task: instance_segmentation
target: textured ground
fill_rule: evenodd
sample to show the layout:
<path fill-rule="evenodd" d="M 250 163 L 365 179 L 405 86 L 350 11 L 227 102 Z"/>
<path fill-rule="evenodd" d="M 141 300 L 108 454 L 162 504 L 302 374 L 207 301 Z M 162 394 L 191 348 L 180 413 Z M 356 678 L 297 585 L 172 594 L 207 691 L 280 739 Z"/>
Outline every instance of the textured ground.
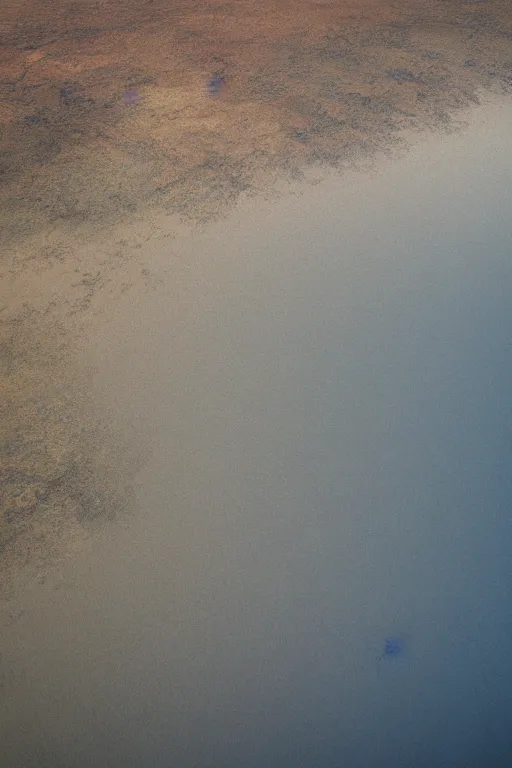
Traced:
<path fill-rule="evenodd" d="M 264 193 L 280 177 L 300 178 L 308 166 L 341 167 L 398 142 L 412 130 L 451 130 L 459 110 L 477 100 L 485 89 L 512 91 L 512 11 L 509 0 L 436 0 L 251 1 L 116 0 L 69 2 L 62 0 L 7 0 L 0 23 L 0 132 L 1 394 L 2 404 L 0 476 L 3 486 L 0 540 L 6 569 L 72 549 L 86 535 L 87 523 L 126 507 L 130 486 L 118 468 L 109 472 L 106 458 L 117 444 L 105 414 L 98 414 L 90 400 L 90 381 L 74 359 L 72 338 L 96 293 L 122 291 L 131 279 L 146 280 L 151 271 L 141 258 L 145 240 L 173 233 L 162 228 L 162 211 L 198 220 L 225 215 L 241 193 Z M 214 73 L 224 77 L 225 86 L 217 98 L 209 95 L 205 84 Z"/>

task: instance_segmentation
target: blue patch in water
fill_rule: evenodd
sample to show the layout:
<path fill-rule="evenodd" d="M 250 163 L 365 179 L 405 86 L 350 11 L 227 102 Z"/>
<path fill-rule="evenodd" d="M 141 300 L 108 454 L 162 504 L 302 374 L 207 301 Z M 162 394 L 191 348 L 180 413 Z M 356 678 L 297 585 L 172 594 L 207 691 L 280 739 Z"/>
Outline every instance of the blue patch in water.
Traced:
<path fill-rule="evenodd" d="M 391 657 L 399 655 L 403 653 L 404 649 L 404 644 L 402 639 L 398 637 L 389 637 L 385 639 L 383 655 Z"/>

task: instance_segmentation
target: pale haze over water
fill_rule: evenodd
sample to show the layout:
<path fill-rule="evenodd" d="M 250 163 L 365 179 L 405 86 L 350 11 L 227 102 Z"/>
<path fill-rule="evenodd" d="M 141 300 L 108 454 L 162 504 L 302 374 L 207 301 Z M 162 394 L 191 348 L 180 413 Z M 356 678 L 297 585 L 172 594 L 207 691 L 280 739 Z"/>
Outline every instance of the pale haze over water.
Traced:
<path fill-rule="evenodd" d="M 103 529 L 94 547 L 38 585 L 20 589 L 21 617 L 3 632 L 2 745 L 5 766 L 205 768 L 501 768 L 512 764 L 512 402 L 511 398 L 512 104 L 495 99 L 467 114 L 469 124 L 457 134 L 428 136 L 400 158 L 381 158 L 371 173 L 326 174 L 319 185 L 303 184 L 270 201 L 244 199 L 228 218 L 155 248 L 155 267 L 162 279 L 151 296 L 141 289 L 91 319 L 91 342 L 83 357 L 96 369 L 97 399 L 110 407 L 144 447 L 149 460 L 136 478 L 139 511 L 122 526 Z M 404 652 L 395 657 L 382 657 L 386 637 L 401 638 Z"/>

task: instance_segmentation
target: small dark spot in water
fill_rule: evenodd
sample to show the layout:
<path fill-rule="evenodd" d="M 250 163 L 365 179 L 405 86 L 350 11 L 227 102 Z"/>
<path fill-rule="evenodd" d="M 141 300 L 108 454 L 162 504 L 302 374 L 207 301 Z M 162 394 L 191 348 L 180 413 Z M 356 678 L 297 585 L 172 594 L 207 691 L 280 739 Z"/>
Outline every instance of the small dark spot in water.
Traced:
<path fill-rule="evenodd" d="M 386 639 L 384 645 L 384 656 L 397 656 L 403 653 L 404 648 L 404 644 L 402 639 L 398 637 L 390 637 Z"/>

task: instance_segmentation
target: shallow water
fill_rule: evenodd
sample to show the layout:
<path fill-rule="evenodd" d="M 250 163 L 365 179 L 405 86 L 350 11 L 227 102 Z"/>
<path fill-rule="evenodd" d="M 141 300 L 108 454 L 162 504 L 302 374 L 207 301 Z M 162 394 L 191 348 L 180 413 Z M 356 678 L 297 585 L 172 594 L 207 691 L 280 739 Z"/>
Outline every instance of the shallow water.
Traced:
<path fill-rule="evenodd" d="M 152 257 L 159 280 L 152 294 L 140 287 L 95 315 L 83 356 L 96 369 L 97 400 L 108 404 L 149 457 L 136 481 L 140 511 L 124 524 L 98 532 L 94 547 L 41 585 L 19 588 L 20 617 L 2 637 L 4 765 L 23 766 L 107 766 L 246 767 L 506 766 L 512 757 L 511 579 L 512 421 L 511 273 L 512 103 L 493 101 L 473 112 L 469 126 L 454 136 L 430 136 L 401 158 L 381 158 L 372 173 L 325 174 L 322 184 L 296 187 L 274 200 L 243 200 L 230 218 L 162 244 Z M 401 637 L 405 650 L 395 658 L 382 655 L 386 637 Z"/>

